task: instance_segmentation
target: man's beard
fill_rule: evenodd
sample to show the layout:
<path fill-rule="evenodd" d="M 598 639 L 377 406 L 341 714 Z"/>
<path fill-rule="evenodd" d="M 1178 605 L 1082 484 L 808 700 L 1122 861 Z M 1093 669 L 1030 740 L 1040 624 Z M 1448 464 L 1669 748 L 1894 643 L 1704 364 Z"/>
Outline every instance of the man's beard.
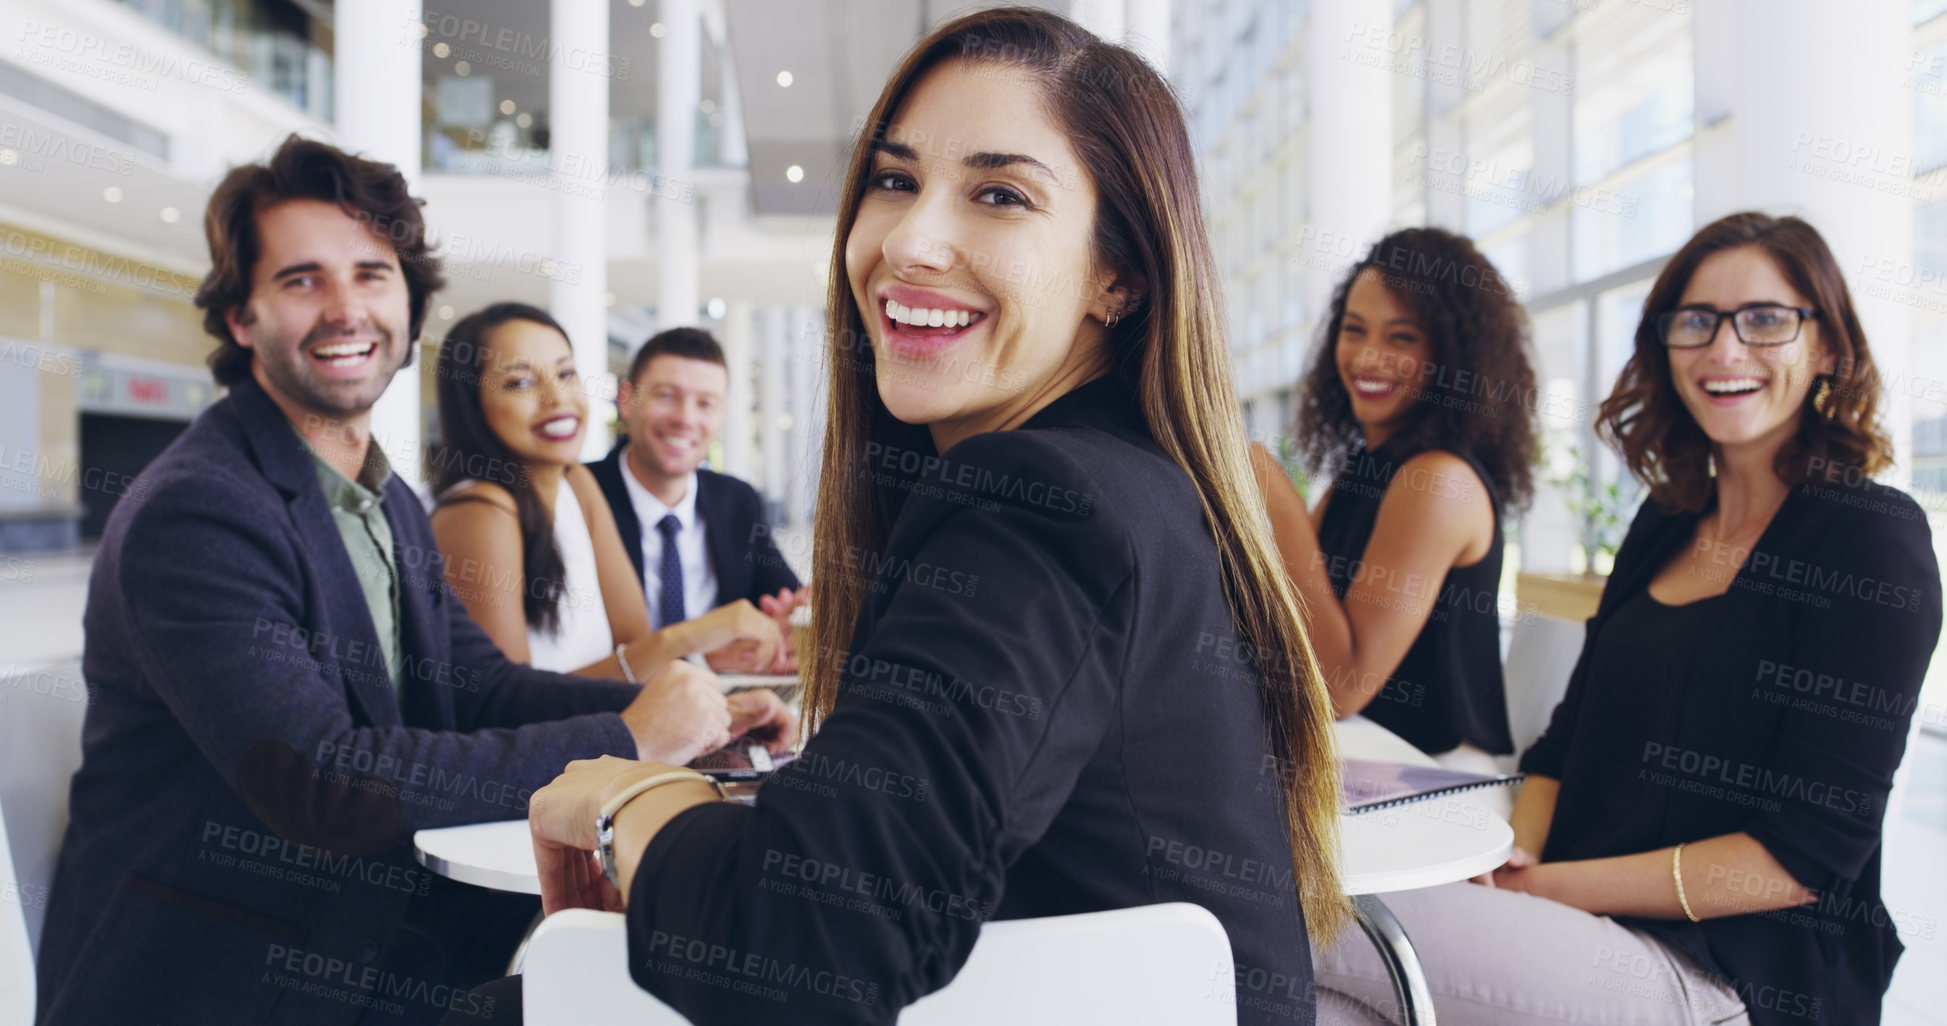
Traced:
<path fill-rule="evenodd" d="M 383 327 L 375 327 L 376 345 L 371 358 L 382 369 L 367 379 L 338 381 L 322 380 L 308 373 L 312 363 L 307 353 L 314 344 L 328 344 L 335 338 L 347 333 L 319 324 L 314 326 L 293 350 L 280 349 L 277 358 L 267 358 L 261 346 L 254 355 L 269 380 L 285 396 L 307 408 L 323 414 L 349 416 L 366 412 L 375 404 L 399 369 L 411 363 L 413 343 L 409 345 L 397 364 L 385 369 L 383 363 L 392 357 L 394 334 Z"/>

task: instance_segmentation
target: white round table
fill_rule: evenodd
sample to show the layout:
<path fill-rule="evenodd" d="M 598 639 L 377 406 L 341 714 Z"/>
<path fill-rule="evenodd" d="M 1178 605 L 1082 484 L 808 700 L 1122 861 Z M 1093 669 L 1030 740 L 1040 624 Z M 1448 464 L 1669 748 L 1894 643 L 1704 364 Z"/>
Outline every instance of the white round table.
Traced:
<path fill-rule="evenodd" d="M 1346 894 L 1357 895 L 1417 889 L 1468 879 L 1504 864 L 1512 845 L 1512 832 L 1506 823 L 1465 800 L 1465 795 L 1341 817 L 1341 865 Z M 458 881 L 501 891 L 534 894 L 540 893 L 529 830 L 524 819 L 417 831 L 414 838 L 418 861 L 436 873 Z M 1406 742 L 1363 717 L 1353 717 L 1336 724 L 1342 757 L 1436 765 Z"/>
<path fill-rule="evenodd" d="M 417 861 L 435 873 L 457 881 L 501 891 L 539 895 L 540 889 L 528 821 L 522 819 L 416 831 L 413 837 Z"/>
<path fill-rule="evenodd" d="M 1341 874 L 1344 891 L 1353 898 L 1355 916 L 1388 970 L 1406 1026 L 1436 1026 L 1430 990 L 1411 940 L 1378 894 L 1457 883 L 1503 865 L 1512 850 L 1512 829 L 1499 817 L 1472 803 L 1463 794 L 1341 817 Z M 1429 766 L 1438 764 L 1409 743 L 1360 715 L 1338 721 L 1334 726 L 1341 757 Z"/>
<path fill-rule="evenodd" d="M 1435 799 L 1341 818 L 1341 875 L 1347 895 L 1365 895 L 1425 888 L 1468 879 L 1503 865 L 1512 849 L 1513 835 L 1507 823 L 1464 795 Z M 1334 724 L 1341 757 L 1432 767 L 1438 764 L 1409 743 L 1362 716 L 1352 716 Z"/>
<path fill-rule="evenodd" d="M 1409 938 L 1376 895 L 1436 886 L 1468 879 L 1503 865 L 1512 849 L 1513 836 L 1509 824 L 1461 795 L 1341 817 L 1341 875 L 1345 892 L 1354 898 L 1356 916 L 1391 972 L 1408 1026 L 1434 1026 L 1431 997 Z M 529 829 L 524 819 L 418 831 L 413 835 L 418 861 L 434 872 L 458 881 L 502 891 L 539 895 L 540 889 Z M 1342 757 L 1430 766 L 1435 762 L 1395 735 L 1364 718 L 1355 716 L 1338 722 L 1336 732 Z"/>
<path fill-rule="evenodd" d="M 1347 895 L 1358 895 L 1417 889 L 1467 879 L 1505 863 L 1513 838 L 1508 825 L 1479 807 L 1452 798 L 1357 815 L 1341 818 L 1341 877 Z M 495 890 L 538 895 L 540 891 L 529 828 L 525 819 L 416 831 L 414 838 L 417 860 L 432 871 L 450 879 Z"/>

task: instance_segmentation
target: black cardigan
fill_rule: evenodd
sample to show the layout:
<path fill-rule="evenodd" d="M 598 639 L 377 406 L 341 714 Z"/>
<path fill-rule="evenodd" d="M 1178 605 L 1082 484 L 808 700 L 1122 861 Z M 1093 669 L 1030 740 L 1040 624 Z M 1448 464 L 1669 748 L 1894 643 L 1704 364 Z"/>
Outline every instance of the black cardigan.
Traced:
<path fill-rule="evenodd" d="M 952 980 L 986 920 L 1059 915 L 1181 900 L 1205 905 L 1224 923 L 1235 955 L 1240 1023 L 1313 1023 L 1308 940 L 1296 896 L 1276 761 L 1269 759 L 1258 675 L 1243 650 L 1222 588 L 1215 544 L 1189 477 L 1159 451 L 1122 386 L 1104 378 L 1061 397 L 1017 430 L 974 436 L 940 456 L 880 447 L 863 470 L 910 487 L 885 549 L 859 564 L 879 569 L 853 634 L 836 708 L 799 761 L 767 782 L 755 808 L 713 803 L 683 812 L 658 833 L 639 864 L 628 914 L 631 971 L 638 982 L 698 1024 L 893 1023 L 902 1007 Z"/>
<path fill-rule="evenodd" d="M 1675 514 L 1651 501 L 1643 506 L 1624 541 L 1566 693 L 1547 731 L 1523 757 L 1521 769 L 1562 781 L 1544 858 L 1547 862 L 1618 856 L 1740 831 L 1753 835 L 1803 885 L 1821 895 L 1816 905 L 1685 923 L 1633 921 L 1692 950 L 1723 973 L 1744 999 L 1755 1026 L 1822 1021 L 1873 1025 L 1902 946 L 1879 893 L 1883 810 L 1942 620 L 1940 579 L 1925 515 L 1911 497 L 1868 480 L 1855 485 L 1806 485 L 1792 492 L 1738 571 L 1728 592 L 1697 612 L 1704 618 L 1681 680 L 1622 680 L 1593 663 L 1611 615 L 1692 540 L 1700 514 Z M 1619 717 L 1604 712 L 1618 701 L 1663 705 L 1663 723 L 1615 739 Z M 1685 859 L 1686 879 L 1706 879 L 1714 867 Z"/>

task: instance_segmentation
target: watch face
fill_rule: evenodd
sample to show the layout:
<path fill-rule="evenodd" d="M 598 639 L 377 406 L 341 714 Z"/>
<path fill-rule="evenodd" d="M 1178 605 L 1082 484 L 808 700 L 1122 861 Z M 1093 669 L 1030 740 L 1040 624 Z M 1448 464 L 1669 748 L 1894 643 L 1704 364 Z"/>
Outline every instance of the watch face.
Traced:
<path fill-rule="evenodd" d="M 597 852 L 602 871 L 611 883 L 619 888 L 613 850 L 613 817 L 608 815 L 598 815 L 596 823 Z"/>

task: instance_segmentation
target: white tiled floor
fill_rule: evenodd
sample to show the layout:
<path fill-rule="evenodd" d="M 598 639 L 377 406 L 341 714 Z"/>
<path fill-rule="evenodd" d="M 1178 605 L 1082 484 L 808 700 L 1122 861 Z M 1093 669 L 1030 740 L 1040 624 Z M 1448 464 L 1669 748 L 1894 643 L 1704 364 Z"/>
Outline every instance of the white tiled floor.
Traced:
<path fill-rule="evenodd" d="M 12 667 L 31 667 L 78 658 L 82 650 L 83 634 L 81 621 L 92 558 L 92 551 L 51 555 L 41 554 L 5 557 L 0 575 L 0 673 Z"/>

